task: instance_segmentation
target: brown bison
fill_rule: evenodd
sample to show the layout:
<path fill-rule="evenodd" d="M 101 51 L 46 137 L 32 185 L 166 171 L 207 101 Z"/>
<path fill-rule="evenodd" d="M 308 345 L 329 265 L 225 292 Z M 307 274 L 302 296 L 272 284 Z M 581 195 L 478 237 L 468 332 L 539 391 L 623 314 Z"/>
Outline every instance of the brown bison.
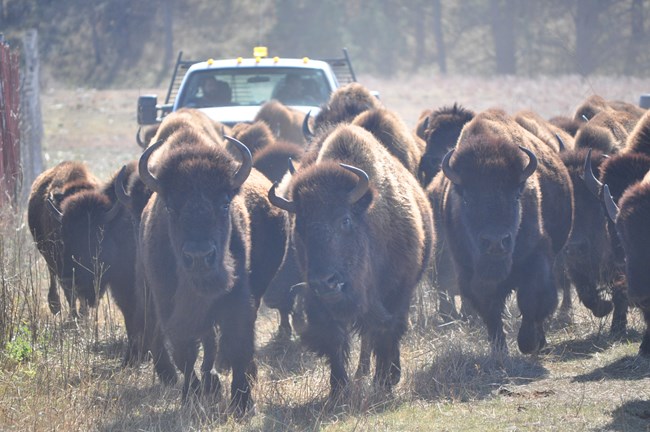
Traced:
<path fill-rule="evenodd" d="M 275 184 L 268 194 L 272 202 L 292 215 L 292 236 L 301 277 L 306 282 L 299 296 L 307 325 L 300 330 L 302 341 L 320 356 L 326 357 L 330 365 L 331 397 L 337 396 L 348 380 L 346 369 L 349 353 L 349 327 L 361 333 L 362 345 L 373 351 L 376 361 L 375 382 L 389 388 L 400 379 L 400 339 L 406 330 L 409 306 L 414 289 L 429 263 L 433 234 L 430 208 L 422 191 L 414 177 L 367 131 L 356 125 L 339 125 L 321 145 L 315 164 L 303 166 L 294 174 L 289 185 L 290 199 L 277 197 Z"/>
<path fill-rule="evenodd" d="M 360 126 L 371 132 L 380 143 L 413 175 L 417 175 L 418 165 L 424 149 L 420 140 L 416 138 L 408 127 L 398 115 L 392 111 L 384 108 L 366 110 L 358 115 L 353 119 L 352 124 Z"/>
<path fill-rule="evenodd" d="M 62 237 L 61 226 L 57 219 L 64 200 L 77 193 L 88 190 L 95 190 L 100 182 L 90 173 L 85 165 L 79 162 L 65 161 L 41 173 L 33 182 L 28 202 L 28 225 L 37 247 L 47 263 L 50 279 L 48 295 L 48 304 L 52 313 L 57 314 L 61 309 L 60 298 L 57 289 L 57 280 L 63 275 Z M 77 317 L 76 299 L 80 297 L 84 309 L 88 300 L 75 291 L 70 284 L 61 284 L 72 316 Z M 56 208 L 50 211 L 52 206 Z"/>
<path fill-rule="evenodd" d="M 535 353 L 545 345 L 544 320 L 551 315 L 557 305 L 557 293 L 552 269 L 555 257 L 564 245 L 571 229 L 573 213 L 571 183 L 565 168 L 555 152 L 501 111 L 492 109 L 479 114 L 465 126 L 455 149 L 450 151 L 442 161 L 442 170 L 427 189 L 434 211 L 436 226 L 436 258 L 453 263 L 453 269 L 439 267 L 438 272 L 447 272 L 448 280 L 455 278 L 464 301 L 468 301 L 485 323 L 494 351 L 507 351 L 501 316 L 507 296 L 515 289 L 522 320 L 518 336 L 519 350 L 524 353 Z"/>
<path fill-rule="evenodd" d="M 260 109 L 254 119 L 254 122 L 263 122 L 267 124 L 277 139 L 288 141 L 303 146 L 305 143 L 305 138 L 302 131 L 302 124 L 306 114 L 288 107 L 276 100 L 272 100 L 265 103 Z M 245 142 L 242 138 L 240 141 Z"/>
<path fill-rule="evenodd" d="M 253 156 L 259 151 L 275 142 L 276 138 L 268 124 L 262 121 L 257 121 L 253 123 L 239 123 L 233 126 L 231 133 L 232 137 L 242 142 L 245 142 L 250 151 Z"/>
<path fill-rule="evenodd" d="M 624 152 L 639 153 L 650 155 L 650 111 L 648 111 L 641 117 L 628 137 Z"/>
<path fill-rule="evenodd" d="M 355 82 L 342 86 L 332 93 L 328 102 L 321 110 L 314 119 L 314 132 L 317 133 L 322 128 L 332 125 L 351 122 L 356 116 L 367 110 L 381 108 L 382 104 L 366 87 L 358 83 Z"/>
<path fill-rule="evenodd" d="M 139 162 L 139 176 L 146 186 L 154 192 L 142 213 L 139 240 L 139 270 L 155 304 L 160 330 L 169 343 L 175 365 L 184 373 L 183 399 L 196 392 L 215 393 L 220 389 L 219 377 L 211 374 L 217 354 L 215 326 L 219 328 L 220 341 L 218 345 L 220 365 L 232 369 L 231 397 L 232 406 L 238 414 L 243 413 L 252 399 L 250 395 L 256 368 L 253 361 L 255 312 L 249 278 L 251 249 L 250 218 L 240 191 L 252 168 L 250 151 L 238 141 L 229 139 L 241 150 L 243 163 L 239 164 L 222 146 L 217 145 L 197 128 L 186 127 L 169 136 L 164 143 L 168 150 L 159 160 L 155 176 L 148 168 L 149 156 L 163 144 L 160 140 L 143 152 Z M 201 366 L 202 384 L 194 370 L 199 342 L 204 346 L 204 358 Z M 157 357 L 164 348 L 159 336 L 152 349 Z"/>
<path fill-rule="evenodd" d="M 513 117 L 516 122 L 549 146 L 549 147 L 557 152 L 565 151 L 574 147 L 574 139 L 571 135 L 543 118 L 538 114 L 533 111 L 527 110 L 523 110 L 516 113 Z"/>
<path fill-rule="evenodd" d="M 599 113 L 587 123 L 582 126 L 576 135 L 575 140 L 575 146 L 578 148 L 592 148 L 597 149 L 607 154 L 611 154 L 618 153 L 626 146 L 626 142 L 630 133 L 636 125 L 638 118 L 632 117 L 626 112 L 608 111 L 604 111 Z"/>
<path fill-rule="evenodd" d="M 626 113 L 626 114 L 636 118 L 637 120 L 644 114 L 645 110 L 636 105 L 621 101 L 617 101 L 607 100 L 601 96 L 597 95 L 592 95 L 585 100 L 580 106 L 576 108 L 574 115 L 574 119 L 581 122 L 587 122 L 592 120 L 595 116 L 601 112 L 611 112 L 613 111 Z"/>
<path fill-rule="evenodd" d="M 454 148 L 464 125 L 474 117 L 475 113 L 455 103 L 452 107 L 446 106 L 432 112 L 425 120 L 422 126 L 424 139 L 426 143 L 426 149 L 419 163 L 418 172 L 418 178 L 423 187 L 426 187 L 440 170 L 440 164 L 444 156 L 450 149 Z"/>
<path fill-rule="evenodd" d="M 304 148 L 287 141 L 277 141 L 254 154 L 253 159 L 253 166 L 273 182 L 279 182 L 289 169 L 288 160 L 299 162 L 304 154 Z"/>
<path fill-rule="evenodd" d="M 135 286 L 136 238 L 135 227 L 130 214 L 118 201 L 115 193 L 117 173 L 102 187 L 77 193 L 64 200 L 57 218 L 61 228 L 63 271 L 60 276 L 64 286 L 74 287 L 79 296 L 87 300 L 89 306 L 95 306 L 109 286 L 112 296 L 123 315 L 128 339 L 128 348 L 124 360 L 125 365 L 140 360 L 143 327 L 141 312 L 137 310 Z M 126 175 L 132 173 L 135 165 L 130 164 Z"/>
<path fill-rule="evenodd" d="M 630 301 L 641 309 L 646 325 L 646 329 L 638 352 L 645 357 L 650 357 L 650 266 L 650 231 L 648 225 L 650 218 L 650 175 L 646 174 L 643 180 L 629 187 L 620 198 L 617 205 L 612 198 L 606 184 L 605 191 L 605 198 L 609 215 L 615 226 L 615 230 L 623 249 L 625 257 L 625 272 L 627 284 L 627 291 Z"/>
<path fill-rule="evenodd" d="M 576 149 L 563 152 L 561 156 L 573 183 L 575 222 L 563 254 L 565 266 L 569 279 L 575 287 L 581 302 L 597 317 L 602 317 L 611 312 L 614 306 L 612 302 L 601 297 L 601 291 L 610 290 L 616 280 L 612 253 L 607 233 L 607 224 L 605 210 L 600 197 L 600 188 L 594 191 L 590 177 L 593 170 L 599 171 L 607 156 L 598 150 Z M 612 332 L 620 331 L 621 322 L 613 319 Z M 617 304 L 616 317 L 620 316 L 619 308 L 624 305 Z"/>
<path fill-rule="evenodd" d="M 572 118 L 565 116 L 554 116 L 548 120 L 551 124 L 563 130 L 574 138 L 580 128 L 584 123 L 584 122 L 576 120 Z"/>

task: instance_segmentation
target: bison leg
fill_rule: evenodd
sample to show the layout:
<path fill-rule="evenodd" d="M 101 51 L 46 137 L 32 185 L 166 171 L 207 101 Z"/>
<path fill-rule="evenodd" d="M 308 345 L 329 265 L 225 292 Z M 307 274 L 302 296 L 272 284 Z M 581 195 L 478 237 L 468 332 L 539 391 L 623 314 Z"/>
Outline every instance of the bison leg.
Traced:
<path fill-rule="evenodd" d="M 517 291 L 517 297 L 518 305 L 522 315 L 522 323 L 518 335 L 518 345 L 521 352 L 525 354 L 536 353 L 545 343 L 545 336 L 543 326 L 545 319 L 552 315 L 557 305 L 557 291 L 548 258 L 543 252 L 534 255 L 525 268 L 526 268 L 525 278 Z"/>
<path fill-rule="evenodd" d="M 177 380 L 176 370 L 172 362 L 168 352 L 164 345 L 163 336 L 159 326 L 152 323 L 153 330 L 153 334 L 151 338 L 151 352 L 155 370 L 159 378 L 164 384 L 169 385 L 175 384 Z"/>
<path fill-rule="evenodd" d="M 611 301 L 604 300 L 601 298 L 596 285 L 589 276 L 575 272 L 571 272 L 571 278 L 573 279 L 579 299 L 584 306 L 591 310 L 594 316 L 600 318 L 605 316 L 611 312 L 613 308 L 613 305 Z"/>
<path fill-rule="evenodd" d="M 221 384 L 218 376 L 213 370 L 217 351 L 216 336 L 213 328 L 206 336 L 204 336 L 202 340 L 204 352 L 203 361 L 201 367 L 203 389 L 202 390 L 204 395 L 211 395 L 218 396 L 221 390 Z"/>
<path fill-rule="evenodd" d="M 369 337 L 367 334 L 364 333 L 360 335 L 361 341 L 361 345 L 360 350 L 359 361 L 357 369 L 354 375 L 355 379 L 359 379 L 368 375 L 370 368 L 370 361 L 371 357 L 372 349 Z"/>
<path fill-rule="evenodd" d="M 220 329 L 219 354 L 220 366 L 232 368 L 231 397 L 231 408 L 238 417 L 244 414 L 246 410 L 253 402 L 251 395 L 252 384 L 256 377 L 256 367 L 253 359 L 254 351 L 254 330 L 255 312 L 250 302 L 250 297 L 247 290 L 236 289 L 231 295 L 220 303 L 220 308 L 216 315 L 218 319 L 217 323 Z"/>
<path fill-rule="evenodd" d="M 186 403 L 188 400 L 189 396 L 198 394 L 200 390 L 200 382 L 195 372 L 194 367 L 198 354 L 198 341 L 194 339 L 176 338 L 170 340 L 174 362 L 179 370 L 184 374 L 184 380 L 182 390 L 182 400 Z"/>
<path fill-rule="evenodd" d="M 50 310 L 54 315 L 58 314 L 61 310 L 61 306 L 60 299 L 57 287 L 57 279 L 56 274 L 52 268 L 49 268 L 49 272 L 50 282 L 48 294 L 48 305 Z"/>
<path fill-rule="evenodd" d="M 617 284 L 612 289 L 612 299 L 614 304 L 614 308 L 610 332 L 614 335 L 622 335 L 626 332 L 627 322 L 627 314 L 629 303 L 625 285 Z"/>
<path fill-rule="evenodd" d="M 646 325 L 646 329 L 639 349 L 639 355 L 650 359 L 650 310 L 644 310 L 643 312 L 644 320 Z"/>

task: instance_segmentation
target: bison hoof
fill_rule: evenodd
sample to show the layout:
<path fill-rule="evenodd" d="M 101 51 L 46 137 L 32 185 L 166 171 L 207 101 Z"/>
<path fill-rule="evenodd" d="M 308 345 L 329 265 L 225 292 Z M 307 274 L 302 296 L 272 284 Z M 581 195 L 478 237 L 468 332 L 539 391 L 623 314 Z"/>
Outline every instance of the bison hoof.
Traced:
<path fill-rule="evenodd" d="M 594 316 L 598 318 L 604 317 L 610 313 L 613 309 L 613 303 L 610 301 L 602 300 L 598 300 L 591 310 Z"/>
<path fill-rule="evenodd" d="M 48 305 L 50 310 L 53 315 L 58 315 L 61 311 L 61 305 L 60 300 L 58 296 L 55 297 L 57 298 L 48 298 Z"/>
<path fill-rule="evenodd" d="M 524 354 L 536 354 L 542 346 L 546 343 L 543 332 L 539 332 L 533 322 L 523 321 L 518 334 L 518 342 L 519 350 Z"/>

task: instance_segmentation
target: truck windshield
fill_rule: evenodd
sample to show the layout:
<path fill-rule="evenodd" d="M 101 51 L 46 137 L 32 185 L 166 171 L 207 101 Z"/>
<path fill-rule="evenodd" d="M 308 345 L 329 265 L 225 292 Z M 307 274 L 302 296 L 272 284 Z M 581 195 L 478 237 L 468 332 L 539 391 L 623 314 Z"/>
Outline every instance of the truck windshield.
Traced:
<path fill-rule="evenodd" d="M 179 107 L 259 106 L 271 99 L 275 99 L 286 105 L 311 106 L 319 106 L 327 101 L 332 91 L 323 71 L 317 69 L 270 67 L 254 67 L 248 68 L 240 67 L 197 71 L 188 76 L 179 100 Z"/>

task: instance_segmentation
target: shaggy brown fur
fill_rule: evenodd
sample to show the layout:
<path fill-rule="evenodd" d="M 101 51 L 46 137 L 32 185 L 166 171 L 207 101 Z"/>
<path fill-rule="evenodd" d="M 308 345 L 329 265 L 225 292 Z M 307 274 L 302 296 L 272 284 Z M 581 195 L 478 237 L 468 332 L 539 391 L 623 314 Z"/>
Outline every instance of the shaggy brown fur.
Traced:
<path fill-rule="evenodd" d="M 625 269 L 629 297 L 632 303 L 639 307 L 643 314 L 646 325 L 646 329 L 638 352 L 645 357 L 650 357 L 650 266 L 650 226 L 648 222 L 650 218 L 650 175 L 646 175 L 642 181 L 631 186 L 627 189 L 618 202 L 620 209 L 615 222 L 616 230 L 624 251 L 626 264 Z"/>
<path fill-rule="evenodd" d="M 305 114 L 299 111 L 290 108 L 275 100 L 272 100 L 262 105 L 254 120 L 256 122 L 261 121 L 267 124 L 277 139 L 285 140 L 300 145 L 305 145 L 305 139 L 302 132 L 302 124 Z"/>
<path fill-rule="evenodd" d="M 426 144 L 426 149 L 419 163 L 418 172 L 418 177 L 424 188 L 429 184 L 440 169 L 440 162 L 446 153 L 455 146 L 463 126 L 473 118 L 475 114 L 473 111 L 466 109 L 458 104 L 451 106 L 446 106 L 432 112 L 428 118 L 427 126 L 423 133 Z"/>
<path fill-rule="evenodd" d="M 416 140 L 412 133 L 402 119 L 394 112 L 384 108 L 364 111 L 354 118 L 352 124 L 360 126 L 371 132 L 378 141 L 410 172 L 415 176 L 417 173 L 418 164 L 424 150 Z"/>
<path fill-rule="evenodd" d="M 341 87 L 332 93 L 328 102 L 321 110 L 314 120 L 314 130 L 317 134 L 320 129 L 327 126 L 346 122 L 350 122 L 359 114 L 367 110 L 381 108 L 382 104 L 376 97 L 372 95 L 368 89 L 359 83 L 351 83 Z"/>
<path fill-rule="evenodd" d="M 262 121 L 257 121 L 253 123 L 240 123 L 232 127 L 232 136 L 246 145 L 253 156 L 267 146 L 273 144 L 276 140 L 271 129 L 268 124 Z"/>
<path fill-rule="evenodd" d="M 564 150 L 570 150 L 574 148 L 574 141 L 573 136 L 556 126 L 547 121 L 538 114 L 529 110 L 524 110 L 514 114 L 514 120 L 524 128 L 540 139 L 552 149 L 557 152 Z M 558 141 L 558 135 L 562 142 Z"/>
<path fill-rule="evenodd" d="M 273 182 L 279 182 L 288 170 L 288 159 L 291 158 L 295 165 L 299 163 L 304 153 L 304 148 L 288 141 L 279 141 L 266 147 L 255 154 L 253 158 L 254 167 L 257 169 Z"/>
<path fill-rule="evenodd" d="M 650 156 L 650 111 L 647 111 L 644 115 L 638 122 L 628 137 L 626 146 L 623 151 L 626 152 L 642 153 Z"/>
<path fill-rule="evenodd" d="M 37 248 L 47 263 L 50 279 L 48 294 L 48 305 L 53 314 L 59 313 L 61 309 L 60 298 L 57 289 L 57 280 L 61 275 L 63 271 L 61 227 L 56 218 L 48 208 L 48 198 L 59 209 L 66 198 L 85 190 L 93 190 L 99 186 L 99 181 L 90 173 L 85 165 L 79 162 L 65 161 L 41 173 L 33 182 L 28 202 L 28 224 Z M 72 316 L 77 316 L 76 300 L 77 296 L 70 287 L 63 285 L 64 294 L 69 305 Z"/>
<path fill-rule="evenodd" d="M 550 123 L 563 130 L 574 138 L 580 128 L 584 122 L 581 122 L 569 117 L 563 116 L 555 116 L 549 119 L 549 123 Z"/>

